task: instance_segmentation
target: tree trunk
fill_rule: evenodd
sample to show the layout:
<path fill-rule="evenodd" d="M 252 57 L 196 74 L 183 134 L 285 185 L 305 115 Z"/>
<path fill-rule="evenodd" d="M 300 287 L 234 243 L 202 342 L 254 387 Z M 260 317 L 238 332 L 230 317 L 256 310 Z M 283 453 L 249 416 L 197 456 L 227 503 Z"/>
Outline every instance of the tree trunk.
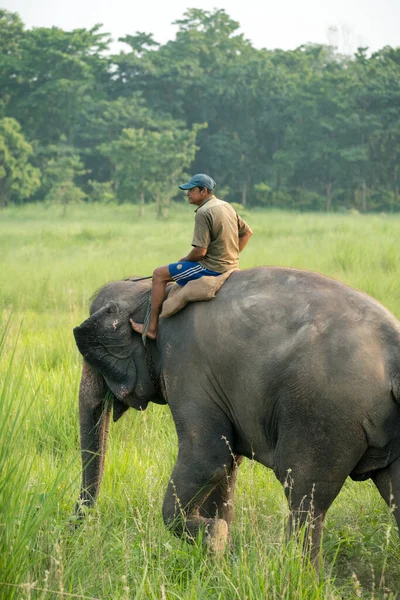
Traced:
<path fill-rule="evenodd" d="M 6 204 L 7 204 L 6 199 L 6 192 L 5 179 L 1 179 L 0 182 L 0 208 L 5 208 Z"/>
<path fill-rule="evenodd" d="M 356 209 L 359 205 L 359 192 L 358 188 L 355 188 L 354 191 L 354 206 Z"/>
<path fill-rule="evenodd" d="M 243 206 L 244 207 L 246 206 L 247 198 L 247 182 L 243 182 L 241 189 L 241 203 Z"/>
<path fill-rule="evenodd" d="M 80 431 L 82 463 L 82 482 L 80 496 L 76 508 L 77 513 L 81 512 L 81 505 L 92 506 L 97 498 L 103 472 L 110 416 L 110 407 L 105 403 L 106 389 L 105 383 L 101 375 L 93 371 L 91 367 L 84 361 L 82 371 L 79 396 L 79 409 Z"/>
<path fill-rule="evenodd" d="M 276 180 L 276 191 L 278 192 L 280 191 L 281 183 L 281 173 L 279 168 L 277 169 Z"/>
<path fill-rule="evenodd" d="M 66 189 L 66 185 L 61 185 L 58 189 L 57 193 L 58 197 L 59 200 L 62 206 L 62 210 L 61 217 L 64 218 L 66 217 L 67 209 Z"/>
<path fill-rule="evenodd" d="M 114 186 L 115 196 L 117 200 L 117 204 L 120 205 L 122 204 L 122 201 L 118 194 L 120 183 L 117 174 L 115 175 Z"/>
<path fill-rule="evenodd" d="M 168 218 L 169 214 L 170 197 L 165 197 L 163 201 L 162 210 L 162 217 L 164 218 Z"/>
<path fill-rule="evenodd" d="M 362 186 L 362 208 L 363 212 L 366 212 L 367 210 L 367 187 L 365 181 L 363 181 Z"/>
<path fill-rule="evenodd" d="M 330 181 L 327 185 L 327 198 L 326 211 L 329 212 L 331 211 L 332 207 L 332 184 Z"/>
<path fill-rule="evenodd" d="M 145 213 L 145 196 L 144 191 L 141 191 L 140 196 L 140 216 L 143 217 Z"/>
<path fill-rule="evenodd" d="M 161 197 L 158 193 L 156 196 L 156 216 L 157 218 L 161 218 L 162 214 Z"/>

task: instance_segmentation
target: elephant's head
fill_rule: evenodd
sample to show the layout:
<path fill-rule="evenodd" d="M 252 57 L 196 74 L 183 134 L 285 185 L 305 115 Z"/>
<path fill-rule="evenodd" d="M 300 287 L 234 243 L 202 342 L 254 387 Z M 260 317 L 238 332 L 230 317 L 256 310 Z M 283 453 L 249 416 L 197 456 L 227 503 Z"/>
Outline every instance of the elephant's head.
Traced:
<path fill-rule="evenodd" d="M 120 404 L 141 410 L 145 409 L 150 400 L 156 401 L 154 385 L 151 381 L 145 357 L 142 341 L 139 335 L 134 333 L 128 319 L 134 314 L 138 314 L 133 302 L 124 300 L 115 301 L 111 300 L 91 314 L 90 318 L 74 329 L 74 335 L 78 348 L 86 361 L 94 368 L 101 373 L 107 385 L 117 400 L 114 404 L 114 413 Z"/>

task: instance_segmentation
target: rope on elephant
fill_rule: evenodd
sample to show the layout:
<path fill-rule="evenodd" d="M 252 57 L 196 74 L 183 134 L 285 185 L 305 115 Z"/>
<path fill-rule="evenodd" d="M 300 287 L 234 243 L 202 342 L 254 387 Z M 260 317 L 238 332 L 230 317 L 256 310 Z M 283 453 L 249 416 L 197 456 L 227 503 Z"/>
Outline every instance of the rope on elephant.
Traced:
<path fill-rule="evenodd" d="M 147 308 L 143 324 L 144 325 L 143 329 L 142 340 L 144 346 L 146 346 L 147 338 L 147 333 L 150 321 L 151 307 L 151 293 L 150 291 Z"/>
<path fill-rule="evenodd" d="M 151 279 L 152 279 L 153 276 L 151 274 L 150 276 L 146 276 L 138 278 L 127 278 L 123 280 L 125 281 L 127 281 L 136 282 Z"/>
<path fill-rule="evenodd" d="M 149 295 L 148 304 L 144 321 L 144 327 L 142 336 L 142 340 L 144 347 L 146 361 L 150 378 L 153 383 L 157 393 L 162 398 L 168 403 L 166 388 L 159 379 L 154 361 L 150 349 L 146 346 L 147 340 L 147 332 L 150 320 L 151 308 L 151 292 Z"/>

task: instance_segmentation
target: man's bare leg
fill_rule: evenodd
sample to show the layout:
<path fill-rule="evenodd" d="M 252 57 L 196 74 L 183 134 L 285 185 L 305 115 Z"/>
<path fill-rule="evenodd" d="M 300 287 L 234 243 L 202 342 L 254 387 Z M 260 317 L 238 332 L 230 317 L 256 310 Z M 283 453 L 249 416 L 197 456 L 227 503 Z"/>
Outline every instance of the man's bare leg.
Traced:
<path fill-rule="evenodd" d="M 153 273 L 151 296 L 151 311 L 149 325 L 146 335 L 151 339 L 156 339 L 157 336 L 159 316 L 165 296 L 166 286 L 168 282 L 173 281 L 170 274 L 168 266 L 163 266 L 156 269 Z M 130 319 L 133 330 L 142 335 L 144 331 L 144 325 L 140 323 L 137 323 Z"/>

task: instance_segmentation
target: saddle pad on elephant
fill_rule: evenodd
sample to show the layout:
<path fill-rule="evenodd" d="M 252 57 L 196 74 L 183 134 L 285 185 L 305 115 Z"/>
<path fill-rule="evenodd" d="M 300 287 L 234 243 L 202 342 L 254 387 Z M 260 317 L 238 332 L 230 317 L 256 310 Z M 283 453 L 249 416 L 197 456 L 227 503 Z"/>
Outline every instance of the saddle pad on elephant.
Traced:
<path fill-rule="evenodd" d="M 218 276 L 204 276 L 196 280 L 190 281 L 182 287 L 174 282 L 170 287 L 167 299 L 164 301 L 160 318 L 165 318 L 173 315 L 178 312 L 190 302 L 203 301 L 211 300 L 216 294 L 223 284 L 233 272 L 239 270 L 235 268 L 228 271 Z"/>

